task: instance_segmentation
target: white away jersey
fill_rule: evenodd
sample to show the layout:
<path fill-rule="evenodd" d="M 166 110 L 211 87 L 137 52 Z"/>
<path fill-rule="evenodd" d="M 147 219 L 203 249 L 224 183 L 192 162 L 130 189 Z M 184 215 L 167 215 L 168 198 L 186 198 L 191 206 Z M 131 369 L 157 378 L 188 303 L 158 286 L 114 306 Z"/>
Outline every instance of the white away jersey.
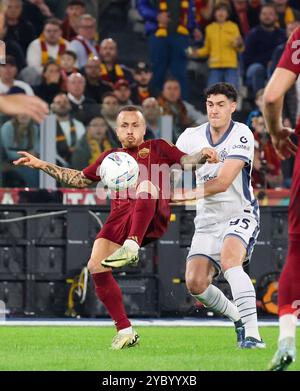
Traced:
<path fill-rule="evenodd" d="M 195 219 L 195 223 L 196 229 L 211 224 L 222 221 L 240 214 L 245 210 L 258 220 L 259 218 L 258 203 L 254 196 L 250 178 L 253 164 L 254 152 L 254 138 L 250 129 L 244 124 L 232 121 L 229 128 L 217 143 L 213 144 L 211 136 L 209 123 L 202 124 L 201 126 L 186 129 L 180 136 L 177 141 L 176 146 L 182 151 L 188 154 L 195 154 L 205 147 L 213 148 L 217 151 L 220 162 L 215 164 L 206 163 L 196 170 L 196 179 L 197 187 L 199 187 L 209 180 L 216 178 L 220 169 L 226 159 L 237 159 L 242 160 L 246 163 L 244 167 L 227 190 L 227 191 L 210 196 L 198 200 L 197 207 L 197 215 Z"/>

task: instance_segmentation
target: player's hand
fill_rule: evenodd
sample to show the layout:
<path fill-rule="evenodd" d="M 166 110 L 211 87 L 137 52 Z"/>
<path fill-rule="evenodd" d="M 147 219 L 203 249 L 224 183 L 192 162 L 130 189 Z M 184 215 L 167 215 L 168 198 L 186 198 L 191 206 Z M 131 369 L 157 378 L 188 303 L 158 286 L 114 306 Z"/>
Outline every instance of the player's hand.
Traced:
<path fill-rule="evenodd" d="M 14 165 L 17 166 L 26 166 L 32 168 L 39 169 L 43 167 L 43 161 L 37 158 L 29 153 L 25 151 L 19 151 L 18 154 L 23 157 L 21 157 L 13 162 Z"/>
<path fill-rule="evenodd" d="M 212 163 L 217 163 L 219 162 L 218 155 L 216 150 L 212 148 L 203 148 L 201 151 L 202 159 L 201 157 L 200 164 L 204 164 L 205 162 Z"/>
<path fill-rule="evenodd" d="M 297 150 L 297 146 L 294 144 L 290 138 L 290 136 L 294 133 L 292 129 L 288 128 L 283 128 L 278 132 L 277 131 L 276 135 L 271 135 L 272 142 L 275 149 L 280 159 L 284 160 L 296 155 Z"/>
<path fill-rule="evenodd" d="M 187 189 L 177 188 L 179 189 L 175 189 L 171 197 L 171 201 L 174 202 L 181 203 L 187 201 L 195 200 L 196 198 L 196 193 L 195 189 Z"/>
<path fill-rule="evenodd" d="M 23 94 L 16 94 L 14 95 L 10 95 L 0 96 L 0 111 L 6 114 L 11 115 L 16 115 L 23 114 L 28 115 L 40 124 L 44 120 L 49 111 L 48 106 L 44 101 L 39 98 L 35 96 L 30 96 Z"/>

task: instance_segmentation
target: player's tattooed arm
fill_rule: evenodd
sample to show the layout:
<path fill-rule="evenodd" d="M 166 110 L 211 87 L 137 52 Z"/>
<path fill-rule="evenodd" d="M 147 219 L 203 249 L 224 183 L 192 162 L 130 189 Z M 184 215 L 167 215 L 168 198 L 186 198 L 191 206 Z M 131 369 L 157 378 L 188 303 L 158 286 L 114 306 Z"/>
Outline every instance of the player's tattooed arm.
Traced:
<path fill-rule="evenodd" d="M 92 184 L 92 181 L 85 177 L 82 172 L 74 169 L 60 167 L 56 165 L 39 159 L 33 155 L 25 151 L 19 151 L 18 153 L 21 157 L 13 162 L 14 165 L 19 166 L 25 166 L 36 169 L 40 169 L 58 181 L 66 184 L 73 187 L 82 188 L 86 187 Z"/>
<path fill-rule="evenodd" d="M 185 155 L 181 158 L 180 162 L 183 167 L 187 169 L 194 169 L 199 165 L 205 164 L 206 162 L 211 163 L 215 163 L 219 162 L 217 152 L 212 148 L 203 148 L 201 151 L 195 154 L 191 155 Z"/>
<path fill-rule="evenodd" d="M 46 163 L 44 167 L 41 168 L 44 172 L 56 179 L 58 181 L 66 184 L 73 187 L 80 188 L 84 188 L 92 184 L 92 181 L 85 177 L 84 176 L 82 172 L 74 169 L 67 168 L 63 168 L 51 163 Z"/>

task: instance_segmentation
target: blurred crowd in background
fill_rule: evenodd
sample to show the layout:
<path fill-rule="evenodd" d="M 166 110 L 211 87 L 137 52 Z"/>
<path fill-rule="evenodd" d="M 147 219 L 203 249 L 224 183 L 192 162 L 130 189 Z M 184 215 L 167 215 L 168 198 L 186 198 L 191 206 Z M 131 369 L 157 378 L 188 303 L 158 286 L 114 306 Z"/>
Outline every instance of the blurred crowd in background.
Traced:
<path fill-rule="evenodd" d="M 81 169 L 94 162 L 101 152 L 120 146 L 115 131 L 117 113 L 122 106 L 132 104 L 142 106 L 147 123 L 146 139 L 166 137 L 162 130 L 162 118 L 167 115 L 171 118 L 169 140 L 174 143 L 185 128 L 199 125 L 206 121 L 204 94 L 205 87 L 220 81 L 232 83 L 239 91 L 238 109 L 234 116 L 235 120 L 247 123 L 255 136 L 255 157 L 252 177 L 254 186 L 263 189 L 267 188 L 290 187 L 294 159 L 282 162 L 278 159 L 267 132 L 262 114 L 262 101 L 263 89 L 275 68 L 288 38 L 300 24 L 300 1 L 291 0 L 104 0 L 2 0 L 1 4 L 5 26 L 0 33 L 0 38 L 6 45 L 6 61 L 0 61 L 0 95 L 22 93 L 39 96 L 47 102 L 56 120 L 56 158 L 59 165 Z M 10 163 L 21 149 L 38 156 L 40 149 L 40 127 L 23 114 L 13 118 L 0 115 L 0 157 L 1 170 L 0 187 L 39 187 L 38 173 L 24 167 L 16 169 Z M 294 127 L 299 113 L 298 97 L 300 88 L 297 84 L 286 95 L 284 106 L 284 122 L 287 127 Z"/>

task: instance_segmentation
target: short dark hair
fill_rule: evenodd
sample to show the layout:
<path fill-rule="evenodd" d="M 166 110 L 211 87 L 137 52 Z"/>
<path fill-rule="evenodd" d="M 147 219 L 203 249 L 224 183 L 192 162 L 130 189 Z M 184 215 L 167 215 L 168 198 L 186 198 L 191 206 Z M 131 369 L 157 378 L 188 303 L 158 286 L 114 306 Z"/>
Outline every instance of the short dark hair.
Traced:
<path fill-rule="evenodd" d="M 83 8 L 85 8 L 85 4 L 83 0 L 69 0 L 67 6 L 67 7 L 72 6 L 74 6 L 78 5 L 82 7 Z"/>
<path fill-rule="evenodd" d="M 53 17 L 51 18 L 46 19 L 44 23 L 44 27 L 48 24 L 56 25 L 57 26 L 61 29 L 62 29 L 62 21 L 60 19 Z"/>
<path fill-rule="evenodd" d="M 216 5 L 215 6 L 213 10 L 213 14 L 215 14 L 215 12 L 221 9 L 225 9 L 230 17 L 231 11 L 231 6 L 226 2 L 221 2 Z"/>
<path fill-rule="evenodd" d="M 118 115 L 123 112 L 140 112 L 143 116 L 143 112 L 141 108 L 137 106 L 133 105 L 128 105 L 121 107 L 121 108 L 118 113 Z"/>
<path fill-rule="evenodd" d="M 63 55 L 67 55 L 71 56 L 74 60 L 75 62 L 77 59 L 77 55 L 74 51 L 70 50 L 66 50 L 61 54 Z"/>
<path fill-rule="evenodd" d="M 204 91 L 206 100 L 210 97 L 208 96 L 221 94 L 226 96 L 228 99 L 234 101 L 232 102 L 237 102 L 238 96 L 238 95 L 237 91 L 234 86 L 228 83 L 222 82 L 211 85 Z"/>

